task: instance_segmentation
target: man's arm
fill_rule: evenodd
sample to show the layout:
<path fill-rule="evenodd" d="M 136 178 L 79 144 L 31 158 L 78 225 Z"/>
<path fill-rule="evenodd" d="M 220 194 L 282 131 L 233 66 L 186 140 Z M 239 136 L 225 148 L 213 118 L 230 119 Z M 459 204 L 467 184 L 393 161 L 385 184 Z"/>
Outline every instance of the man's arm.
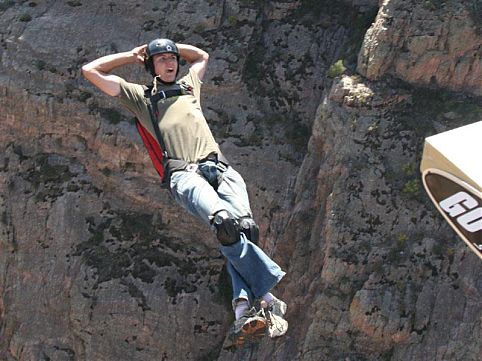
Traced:
<path fill-rule="evenodd" d="M 200 80 L 202 80 L 206 71 L 209 58 L 209 54 L 203 50 L 191 45 L 176 43 L 181 57 L 187 61 L 190 65 L 191 69 L 193 69 L 197 74 Z"/>
<path fill-rule="evenodd" d="M 84 77 L 106 94 L 112 96 L 118 96 L 120 93 L 120 83 L 122 78 L 116 75 L 110 74 L 110 72 L 116 68 L 129 64 L 137 63 L 144 64 L 144 56 L 146 45 L 141 46 L 137 47 L 130 51 L 105 56 L 97 59 L 87 64 L 82 67 L 82 73 Z"/>

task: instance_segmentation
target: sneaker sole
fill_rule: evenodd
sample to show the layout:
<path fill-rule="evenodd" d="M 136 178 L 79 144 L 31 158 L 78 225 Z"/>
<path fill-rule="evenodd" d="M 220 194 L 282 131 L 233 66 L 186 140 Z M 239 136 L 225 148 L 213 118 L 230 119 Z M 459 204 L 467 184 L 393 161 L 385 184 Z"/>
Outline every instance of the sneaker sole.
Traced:
<path fill-rule="evenodd" d="M 265 321 L 261 319 L 251 321 L 242 327 L 241 332 L 233 341 L 233 346 L 238 348 L 244 345 L 248 341 L 255 341 L 265 336 L 266 335 L 267 325 Z"/>
<path fill-rule="evenodd" d="M 256 319 L 243 326 L 242 331 L 245 335 L 257 338 L 265 335 L 265 330 L 266 332 L 267 325 L 265 321 L 261 319 Z"/>

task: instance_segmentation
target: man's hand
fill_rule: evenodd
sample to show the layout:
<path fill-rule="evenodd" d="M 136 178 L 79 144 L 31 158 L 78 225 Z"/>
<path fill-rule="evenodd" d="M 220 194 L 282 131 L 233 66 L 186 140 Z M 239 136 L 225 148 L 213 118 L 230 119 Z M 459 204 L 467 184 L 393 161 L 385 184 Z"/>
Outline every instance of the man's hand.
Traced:
<path fill-rule="evenodd" d="M 179 50 L 181 57 L 189 63 L 191 68 L 196 72 L 200 80 L 202 80 L 206 71 L 209 58 L 209 54 L 205 51 L 201 49 L 191 45 L 176 43 Z"/>
<path fill-rule="evenodd" d="M 136 63 L 141 64 L 139 65 L 144 65 L 145 59 L 147 55 L 146 53 L 147 45 L 148 44 L 146 44 L 133 48 L 131 51 L 132 54 L 135 58 Z"/>

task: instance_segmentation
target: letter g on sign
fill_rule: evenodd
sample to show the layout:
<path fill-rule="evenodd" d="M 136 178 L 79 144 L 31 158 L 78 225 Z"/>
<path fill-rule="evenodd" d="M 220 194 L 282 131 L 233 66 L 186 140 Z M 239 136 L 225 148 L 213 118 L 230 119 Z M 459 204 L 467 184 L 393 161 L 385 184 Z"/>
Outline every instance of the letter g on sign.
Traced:
<path fill-rule="evenodd" d="M 478 206 L 478 202 L 466 192 L 461 191 L 438 203 L 440 207 L 453 218 L 458 217 L 457 222 L 465 229 L 470 232 L 476 232 L 482 229 L 482 207 L 475 208 Z"/>
<path fill-rule="evenodd" d="M 477 201 L 465 192 L 461 191 L 440 202 L 440 207 L 450 215 L 450 217 L 456 217 L 461 214 L 466 212 L 466 211 L 474 208 L 478 205 Z"/>

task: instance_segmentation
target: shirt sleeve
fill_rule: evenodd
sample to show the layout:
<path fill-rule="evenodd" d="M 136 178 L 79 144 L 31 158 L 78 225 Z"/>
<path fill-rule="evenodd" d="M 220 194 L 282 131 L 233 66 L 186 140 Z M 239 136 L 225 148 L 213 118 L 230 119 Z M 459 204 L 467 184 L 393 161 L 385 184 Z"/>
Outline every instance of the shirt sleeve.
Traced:
<path fill-rule="evenodd" d="M 200 95 L 202 82 L 199 78 L 196 72 L 191 68 L 190 67 L 188 74 L 185 75 L 181 80 L 192 86 L 194 90 L 194 95 L 198 102 L 200 103 Z"/>
<path fill-rule="evenodd" d="M 132 113 L 135 117 L 142 118 L 146 110 L 144 94 L 144 89 L 140 84 L 130 83 L 122 79 L 120 83 L 120 93 L 118 97 L 122 106 Z"/>

